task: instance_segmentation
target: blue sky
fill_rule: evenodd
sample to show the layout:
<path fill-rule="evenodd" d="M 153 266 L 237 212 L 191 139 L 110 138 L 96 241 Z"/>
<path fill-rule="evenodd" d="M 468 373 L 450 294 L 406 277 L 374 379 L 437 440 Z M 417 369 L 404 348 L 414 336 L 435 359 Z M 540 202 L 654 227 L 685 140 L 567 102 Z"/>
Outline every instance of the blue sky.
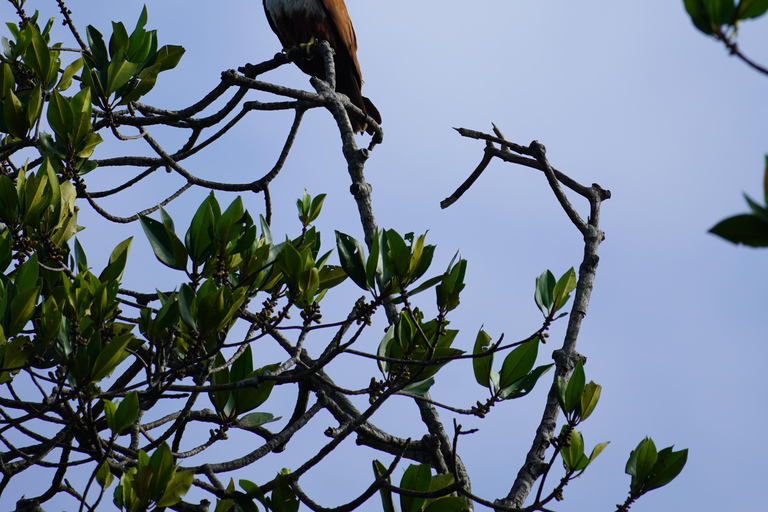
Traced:
<path fill-rule="evenodd" d="M 495 122 L 510 141 L 526 144 L 535 138 L 547 146 L 551 164 L 585 185 L 596 182 L 614 193 L 602 210 L 603 242 L 595 288 L 577 349 L 588 357 L 587 376 L 605 388 L 595 414 L 581 426 L 588 447 L 608 439 L 612 443 L 581 478 L 567 487 L 560 511 L 612 510 L 625 499 L 629 480 L 623 469 L 628 453 L 647 434 L 660 446 L 689 447 L 689 464 L 678 480 L 638 501 L 632 511 L 755 509 L 762 503 L 763 476 L 768 474 L 768 441 L 760 428 L 768 419 L 765 396 L 767 252 L 734 246 L 705 233 L 719 219 L 746 210 L 741 192 L 760 200 L 768 101 L 768 78 L 755 73 L 693 28 L 680 1 L 617 2 L 613 1 L 507 0 L 420 2 L 346 0 L 358 37 L 365 92 L 381 111 L 386 138 L 365 166 L 379 226 L 429 234 L 428 241 L 439 246 L 433 269 L 440 273 L 457 249 L 469 262 L 466 290 L 450 327 L 462 329 L 457 345 L 468 350 L 481 324 L 494 337 L 520 338 L 537 329 L 540 316 L 532 299 L 534 278 L 548 267 L 558 275 L 581 262 L 582 242 L 538 172 L 495 161 L 459 202 L 444 212 L 438 206 L 472 171 L 482 157 L 482 143 L 459 137 L 452 126 L 488 131 Z M 260 1 L 197 2 L 166 0 L 149 4 L 149 27 L 159 29 L 160 44 L 181 44 L 188 50 L 177 69 L 165 74 L 146 102 L 166 108 L 180 108 L 193 103 L 217 84 L 221 71 L 271 58 L 281 47 L 267 25 Z M 285 168 L 272 187 L 276 234 L 298 229 L 293 202 L 305 189 L 329 194 L 319 224 L 331 249 L 333 228 L 363 239 L 335 127 L 327 111 L 309 111 Z M 547 386 L 541 386 L 526 399 L 497 406 L 487 419 L 465 418 L 460 422 L 481 432 L 462 439 L 460 448 L 477 493 L 491 499 L 506 495 L 533 437 Z M 202 178 L 246 182 L 270 169 L 291 121 L 290 115 L 267 113 L 250 116 L 215 146 L 189 162 L 187 168 Z M 93 266 L 102 268 L 112 247 L 132 234 L 136 235 L 124 282 L 145 290 L 176 286 L 179 277 L 162 272 L 137 226 L 106 226 L 82 204 L 83 243 Z M 372 453 L 350 443 L 303 480 L 305 489 L 326 506 L 339 505 L 370 484 Z M 114 19 L 133 27 L 143 2 L 80 0 L 69 5 L 80 31 L 91 23 L 107 34 Z M 465 366 L 439 373 L 433 398 L 467 408 L 486 397 Z M 270 458 L 247 478 L 263 482 L 282 467 L 295 467 L 308 446 L 318 446 L 331 419 L 323 417 L 290 450 Z M 182 182 L 165 174 L 110 206 L 115 213 L 128 214 L 155 204 Z M 400 398 L 377 423 L 401 435 L 423 436 L 415 406 Z M 739 46 L 758 61 L 768 62 L 768 19 L 743 24 Z M 377 369 L 350 358 L 338 363 L 339 384 L 363 388 Z M 196 190 L 168 207 L 178 225 L 183 227 L 206 192 Z M 307 77 L 290 65 L 264 77 L 277 83 L 308 89 Z M 326 319 L 342 317 L 359 291 L 348 287 L 323 311 Z M 95 155 L 147 152 L 139 143 L 120 144 L 108 139 Z M 88 189 L 97 190 L 125 177 L 120 169 L 93 173 Z M 565 325 L 561 320 L 538 358 L 542 365 L 561 340 Z M 56 14 L 52 2 L 28 1 L 26 10 L 45 9 L 44 17 Z M 179 142 L 178 135 L 157 130 L 154 136 L 173 149 Z M 371 331 L 360 347 L 374 351 L 380 331 Z M 290 392 L 267 401 L 267 409 L 277 413 Z M 261 197 L 244 197 L 250 211 L 263 212 Z M 11 6 L 1 3 L 0 19 L 13 20 Z M 255 359 L 266 364 L 271 354 L 266 347 Z M 72 44 L 61 26 L 55 38 Z M 380 510 L 378 501 L 369 501 L 363 510 Z M 221 450 L 242 451 L 235 440 Z M 341 483 L 344 490 L 332 494 L 327 487 Z M 422 308 L 429 309 L 434 302 L 425 295 Z M 586 216 L 586 205 L 571 197 Z M 223 204 L 234 198 L 218 194 Z"/>

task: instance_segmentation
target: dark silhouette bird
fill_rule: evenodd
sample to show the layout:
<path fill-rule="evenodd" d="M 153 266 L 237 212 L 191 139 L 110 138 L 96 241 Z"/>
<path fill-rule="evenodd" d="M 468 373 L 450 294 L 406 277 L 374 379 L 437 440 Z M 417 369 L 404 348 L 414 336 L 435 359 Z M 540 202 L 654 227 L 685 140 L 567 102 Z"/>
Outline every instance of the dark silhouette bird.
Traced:
<path fill-rule="evenodd" d="M 357 42 L 354 28 L 343 0 L 262 0 L 271 29 L 275 32 L 286 50 L 291 50 L 315 41 L 326 40 L 335 51 L 336 91 L 345 94 L 353 104 L 377 122 L 381 124 L 381 116 L 372 102 L 360 93 L 363 82 L 357 55 Z M 321 58 L 302 57 L 294 61 L 304 73 L 321 78 L 325 78 L 325 67 Z M 352 115 L 350 119 L 354 131 L 373 133 L 372 127 L 368 126 L 364 117 Z"/>

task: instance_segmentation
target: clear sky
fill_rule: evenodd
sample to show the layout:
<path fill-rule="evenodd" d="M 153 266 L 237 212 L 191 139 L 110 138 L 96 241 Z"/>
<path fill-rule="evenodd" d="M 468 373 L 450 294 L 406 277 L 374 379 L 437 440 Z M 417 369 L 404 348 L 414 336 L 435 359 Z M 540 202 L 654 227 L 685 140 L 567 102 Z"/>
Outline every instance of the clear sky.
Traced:
<path fill-rule="evenodd" d="M 602 228 L 606 233 L 592 299 L 577 349 L 588 357 L 587 378 L 604 386 L 596 413 L 581 426 L 588 448 L 608 439 L 611 444 L 581 478 L 567 487 L 560 511 L 609 511 L 626 498 L 629 480 L 623 470 L 628 454 L 644 436 L 651 435 L 658 446 L 689 447 L 688 465 L 678 480 L 635 503 L 632 512 L 692 510 L 758 510 L 763 504 L 768 452 L 765 362 L 768 357 L 765 305 L 768 252 L 736 247 L 705 232 L 721 218 L 747 210 L 741 192 L 761 201 L 762 166 L 768 147 L 768 77 L 760 76 L 693 28 L 680 1 L 450 0 L 423 2 L 346 0 L 358 37 L 364 90 L 382 113 L 385 141 L 373 151 L 366 168 L 379 226 L 429 234 L 428 241 L 439 245 L 433 272 L 440 273 L 457 249 L 469 262 L 466 290 L 450 327 L 462 329 L 457 344 L 468 351 L 481 324 L 494 337 L 520 338 L 537 329 L 540 318 L 532 297 L 535 277 L 548 267 L 558 275 L 581 262 L 582 243 L 539 172 L 495 161 L 462 200 L 444 212 L 438 204 L 475 169 L 484 144 L 460 137 L 452 126 L 488 131 L 495 122 L 510 141 L 526 144 L 535 138 L 546 145 L 551 164 L 586 185 L 596 182 L 614 194 L 602 207 Z M 149 27 L 159 29 L 160 44 L 181 44 L 188 50 L 177 69 L 164 74 L 147 102 L 170 110 L 191 104 L 217 85 L 221 71 L 271 58 L 282 47 L 267 25 L 260 0 L 201 2 L 167 0 L 149 3 Z M 329 194 L 319 224 L 330 250 L 335 228 L 363 239 L 334 123 L 327 111 L 309 111 L 286 167 L 272 186 L 275 234 L 298 230 L 293 202 L 304 190 Z M 523 400 L 497 406 L 486 419 L 462 418 L 463 426 L 480 428 L 479 434 L 462 438 L 460 449 L 477 493 L 491 500 L 506 495 L 533 437 L 548 383 Z M 254 114 L 186 167 L 205 179 L 248 182 L 270 169 L 292 119 L 288 114 Z M 155 260 L 137 226 L 106 226 L 82 204 L 82 223 L 89 227 L 80 237 L 93 267 L 102 268 L 113 246 L 136 233 L 125 281 L 146 291 L 178 285 Z M 325 506 L 336 506 L 362 491 L 372 479 L 371 453 L 351 443 L 301 482 Z M 109 34 L 112 19 L 134 26 L 143 2 L 80 0 L 69 5 L 81 34 L 88 23 Z M 468 365 L 439 373 L 432 397 L 459 407 L 470 407 L 487 395 L 474 382 Z M 111 211 L 126 215 L 153 205 L 183 183 L 173 176 L 161 176 L 146 188 L 129 193 Z M 330 418 L 324 417 L 296 445 L 247 477 L 259 482 L 301 461 L 301 447 L 318 446 Z M 768 18 L 742 24 L 740 47 L 757 60 L 768 64 Z M 423 436 L 415 407 L 403 398 L 387 410 L 397 416 L 377 422 L 400 435 Z M 364 388 L 377 368 L 349 358 L 340 384 Z M 170 205 L 169 211 L 183 228 L 205 192 L 197 191 Z M 307 77 L 291 65 L 263 77 L 278 83 L 309 89 Z M 359 291 L 350 287 L 337 295 L 338 310 L 324 309 L 324 319 L 341 318 Z M 139 143 L 119 145 L 108 139 L 95 156 L 147 152 Z M 561 320 L 539 354 L 540 365 L 561 342 L 566 320 Z M 88 189 L 97 190 L 124 177 L 113 170 L 93 173 Z M 44 9 L 43 18 L 56 14 L 54 2 L 27 1 L 26 10 Z M 155 137 L 173 149 L 180 138 L 159 130 Z M 243 198 L 255 215 L 264 211 L 261 197 Z M 379 331 L 371 331 L 360 347 L 374 351 Z M 0 20 L 14 20 L 9 3 L 0 3 Z M 265 404 L 266 410 L 284 414 L 278 396 Z M 54 39 L 73 45 L 59 24 Z M 381 510 L 378 499 L 369 501 L 363 510 Z M 255 351 L 258 366 L 273 361 Z M 423 308 L 432 307 L 432 294 L 424 294 Z M 221 450 L 243 450 L 235 441 Z M 343 492 L 334 495 L 328 488 L 342 484 Z M 585 217 L 587 205 L 572 197 Z M 217 194 L 224 205 L 235 198 Z"/>

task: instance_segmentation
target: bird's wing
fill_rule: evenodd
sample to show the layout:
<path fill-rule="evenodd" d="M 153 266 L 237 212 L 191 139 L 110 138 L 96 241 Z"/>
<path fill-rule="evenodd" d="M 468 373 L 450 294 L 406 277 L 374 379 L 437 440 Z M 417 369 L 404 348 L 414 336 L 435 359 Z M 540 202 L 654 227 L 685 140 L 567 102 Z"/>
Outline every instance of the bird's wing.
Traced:
<path fill-rule="evenodd" d="M 335 27 L 340 39 L 336 45 L 343 45 L 346 49 L 353 62 L 359 77 L 361 78 L 360 67 L 356 54 L 357 50 L 357 44 L 356 37 L 352 23 L 346 7 L 343 0 L 322 0 L 322 3 L 327 11 L 331 21 Z"/>

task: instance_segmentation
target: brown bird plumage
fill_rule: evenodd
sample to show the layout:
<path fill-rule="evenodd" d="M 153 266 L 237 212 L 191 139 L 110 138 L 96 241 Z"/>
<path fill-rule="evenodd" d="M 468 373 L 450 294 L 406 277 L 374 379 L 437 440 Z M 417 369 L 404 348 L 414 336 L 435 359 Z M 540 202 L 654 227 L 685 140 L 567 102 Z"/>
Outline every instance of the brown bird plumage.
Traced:
<path fill-rule="evenodd" d="M 380 114 L 370 100 L 361 95 L 362 77 L 357 56 L 357 44 L 355 31 L 343 0 L 263 0 L 264 8 L 271 28 L 277 35 L 285 49 L 290 49 L 309 42 L 313 39 L 327 41 L 335 51 L 336 77 L 336 90 L 348 96 L 352 103 L 377 122 L 381 123 Z M 297 66 L 304 72 L 310 75 L 325 78 L 325 70 L 322 59 L 313 59 L 301 58 L 296 61 Z M 356 132 L 371 131 L 363 118 L 351 116 L 352 127 Z"/>

